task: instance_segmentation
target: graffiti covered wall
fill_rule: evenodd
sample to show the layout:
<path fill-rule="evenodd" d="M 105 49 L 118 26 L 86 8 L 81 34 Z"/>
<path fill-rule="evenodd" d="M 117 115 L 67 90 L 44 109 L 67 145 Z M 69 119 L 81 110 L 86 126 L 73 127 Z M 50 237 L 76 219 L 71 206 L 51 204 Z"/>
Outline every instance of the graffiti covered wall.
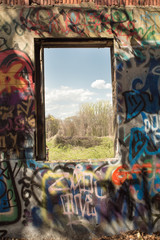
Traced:
<path fill-rule="evenodd" d="M 140 228 L 144 231 L 152 231 L 158 229 L 159 212 L 159 194 L 157 190 L 159 185 L 159 172 L 160 164 L 156 163 L 154 167 L 154 160 L 147 158 L 143 164 L 134 164 L 131 169 L 122 166 L 119 160 L 109 160 L 104 163 L 95 164 L 81 163 L 40 164 L 32 160 L 22 161 L 2 161 L 0 166 L 1 172 L 1 176 L 0 181 L 1 185 L 1 201 L 0 216 L 1 229 L 0 231 L 1 237 L 8 236 L 27 237 L 27 239 L 32 239 L 34 233 L 34 237 L 56 237 L 56 239 L 62 239 L 65 235 L 66 239 L 70 239 L 72 235 L 76 239 L 86 239 L 90 236 L 94 237 L 101 234 L 113 234 L 121 230 L 127 230 L 136 228 Z"/>
<path fill-rule="evenodd" d="M 30 239 L 39 237 L 61 239 L 85 239 L 103 234 L 112 234 L 122 231 L 139 228 L 144 231 L 151 232 L 159 230 L 160 190 L 160 119 L 159 115 L 160 107 L 159 85 L 160 67 L 160 32 L 159 28 L 160 22 L 160 9 L 152 7 L 98 7 L 92 3 L 80 6 L 58 6 L 48 7 L 36 6 L 26 7 L 0 6 L 1 19 L 0 24 L 0 161 L 0 237 L 22 237 Z M 119 152 L 117 159 L 109 159 L 103 162 L 89 163 L 42 163 L 36 162 L 34 157 L 35 147 L 35 88 L 36 80 L 34 76 L 35 65 L 34 46 L 34 38 L 104 38 L 113 39 L 114 45 L 114 66 L 116 86 L 117 115 Z"/>

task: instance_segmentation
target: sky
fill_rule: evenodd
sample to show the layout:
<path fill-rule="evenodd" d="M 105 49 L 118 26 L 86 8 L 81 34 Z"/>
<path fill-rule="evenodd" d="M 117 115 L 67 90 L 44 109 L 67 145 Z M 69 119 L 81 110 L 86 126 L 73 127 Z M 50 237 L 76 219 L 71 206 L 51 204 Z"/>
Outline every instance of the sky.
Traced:
<path fill-rule="evenodd" d="M 109 100 L 112 104 L 112 94 L 111 73 L 110 48 L 44 48 L 44 66 L 45 88 L 45 115 L 52 114 L 55 118 L 64 119 L 71 116 L 77 115 L 76 114 L 79 110 L 80 105 L 87 102 L 95 102 L 101 100 Z"/>

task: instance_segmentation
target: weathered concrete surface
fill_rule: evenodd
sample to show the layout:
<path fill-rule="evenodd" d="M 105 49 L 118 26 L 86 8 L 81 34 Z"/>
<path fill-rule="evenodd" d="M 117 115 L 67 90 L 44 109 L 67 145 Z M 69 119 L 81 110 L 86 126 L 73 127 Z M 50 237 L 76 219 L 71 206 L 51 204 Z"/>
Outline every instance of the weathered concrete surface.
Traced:
<path fill-rule="evenodd" d="M 56 239 L 86 239 L 90 236 L 104 234 L 113 234 L 117 232 L 138 228 L 150 232 L 159 230 L 160 187 L 160 159 L 160 124 L 159 111 L 160 105 L 159 101 L 160 49 L 160 8 L 129 7 L 125 8 L 105 7 L 97 8 L 94 4 L 89 5 L 50 7 L 8 7 L 0 6 L 0 135 L 0 155 L 2 160 L 0 164 L 0 237 L 5 237 L 43 238 L 48 239 L 52 236 Z M 115 95 L 117 109 L 118 141 L 119 146 L 118 159 L 103 162 L 91 163 L 62 163 L 48 164 L 36 162 L 33 158 L 33 153 L 35 125 L 35 86 L 34 71 L 35 67 L 34 50 L 34 38 L 45 38 L 47 37 L 54 38 L 58 37 L 65 38 L 108 38 L 114 40 L 114 67 L 116 88 Z"/>

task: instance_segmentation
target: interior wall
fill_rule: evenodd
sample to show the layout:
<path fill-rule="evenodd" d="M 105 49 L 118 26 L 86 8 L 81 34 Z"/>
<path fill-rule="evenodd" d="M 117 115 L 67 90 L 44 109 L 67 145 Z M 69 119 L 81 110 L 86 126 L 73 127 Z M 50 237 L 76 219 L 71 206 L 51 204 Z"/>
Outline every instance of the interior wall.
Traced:
<path fill-rule="evenodd" d="M 59 6 L 48 7 L 34 6 L 30 7 L 0 6 L 1 19 L 0 24 L 0 160 L 0 237 L 24 237 L 29 239 L 40 238 L 71 239 L 88 239 L 87 237 L 97 236 L 101 234 L 112 234 L 122 231 L 139 228 L 145 231 L 151 232 L 159 230 L 159 186 L 160 182 L 159 173 L 160 134 L 159 125 L 159 98 L 160 52 L 159 47 L 160 33 L 159 28 L 160 22 L 160 8 L 128 7 L 123 8 L 109 7 L 98 7 L 93 4 L 84 4 L 80 6 Z M 95 163 L 39 163 L 34 160 L 35 132 L 35 85 L 34 72 L 35 68 L 34 49 L 34 38 L 106 38 L 114 40 L 114 67 L 116 86 L 117 116 L 119 152 L 117 158 Z"/>

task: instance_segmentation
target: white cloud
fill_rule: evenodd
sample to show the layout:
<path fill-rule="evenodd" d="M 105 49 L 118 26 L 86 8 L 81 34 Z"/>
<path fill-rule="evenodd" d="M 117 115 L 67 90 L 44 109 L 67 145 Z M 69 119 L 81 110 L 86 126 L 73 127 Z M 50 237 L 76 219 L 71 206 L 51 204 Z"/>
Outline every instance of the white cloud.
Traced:
<path fill-rule="evenodd" d="M 112 93 L 107 93 L 106 96 L 106 100 L 108 100 L 112 105 Z"/>
<path fill-rule="evenodd" d="M 105 80 L 97 80 L 93 82 L 92 82 L 91 86 L 92 88 L 101 89 L 111 89 L 112 86 L 111 83 L 106 83 Z"/>
<path fill-rule="evenodd" d="M 112 100 L 112 93 L 107 93 L 106 96 L 107 98 L 111 98 Z"/>
<path fill-rule="evenodd" d="M 62 102 L 67 101 L 82 102 L 91 100 L 94 93 L 88 90 L 82 89 L 74 89 L 66 86 L 62 86 L 58 89 L 54 89 L 50 90 L 47 88 L 46 87 L 45 99 L 46 103 L 52 102 L 53 101 L 55 102 L 64 101 Z"/>
<path fill-rule="evenodd" d="M 46 116 L 50 114 L 57 118 L 64 119 L 70 116 L 74 116 L 75 114 L 78 110 L 78 108 L 79 104 L 71 104 L 67 105 L 59 104 L 51 104 L 53 105 L 49 104 L 51 105 L 46 106 L 45 112 Z"/>
<path fill-rule="evenodd" d="M 92 98 L 94 94 L 94 92 L 88 91 L 90 90 L 79 88 L 81 89 L 74 89 L 70 87 L 66 86 L 62 86 L 59 88 L 55 89 L 51 89 L 51 90 L 47 88 L 45 90 L 45 110 L 46 116 L 49 114 L 51 114 L 57 118 L 59 118 L 63 119 L 69 116 L 73 116 L 78 110 L 79 103 L 80 104 L 84 102 L 92 101 Z"/>

